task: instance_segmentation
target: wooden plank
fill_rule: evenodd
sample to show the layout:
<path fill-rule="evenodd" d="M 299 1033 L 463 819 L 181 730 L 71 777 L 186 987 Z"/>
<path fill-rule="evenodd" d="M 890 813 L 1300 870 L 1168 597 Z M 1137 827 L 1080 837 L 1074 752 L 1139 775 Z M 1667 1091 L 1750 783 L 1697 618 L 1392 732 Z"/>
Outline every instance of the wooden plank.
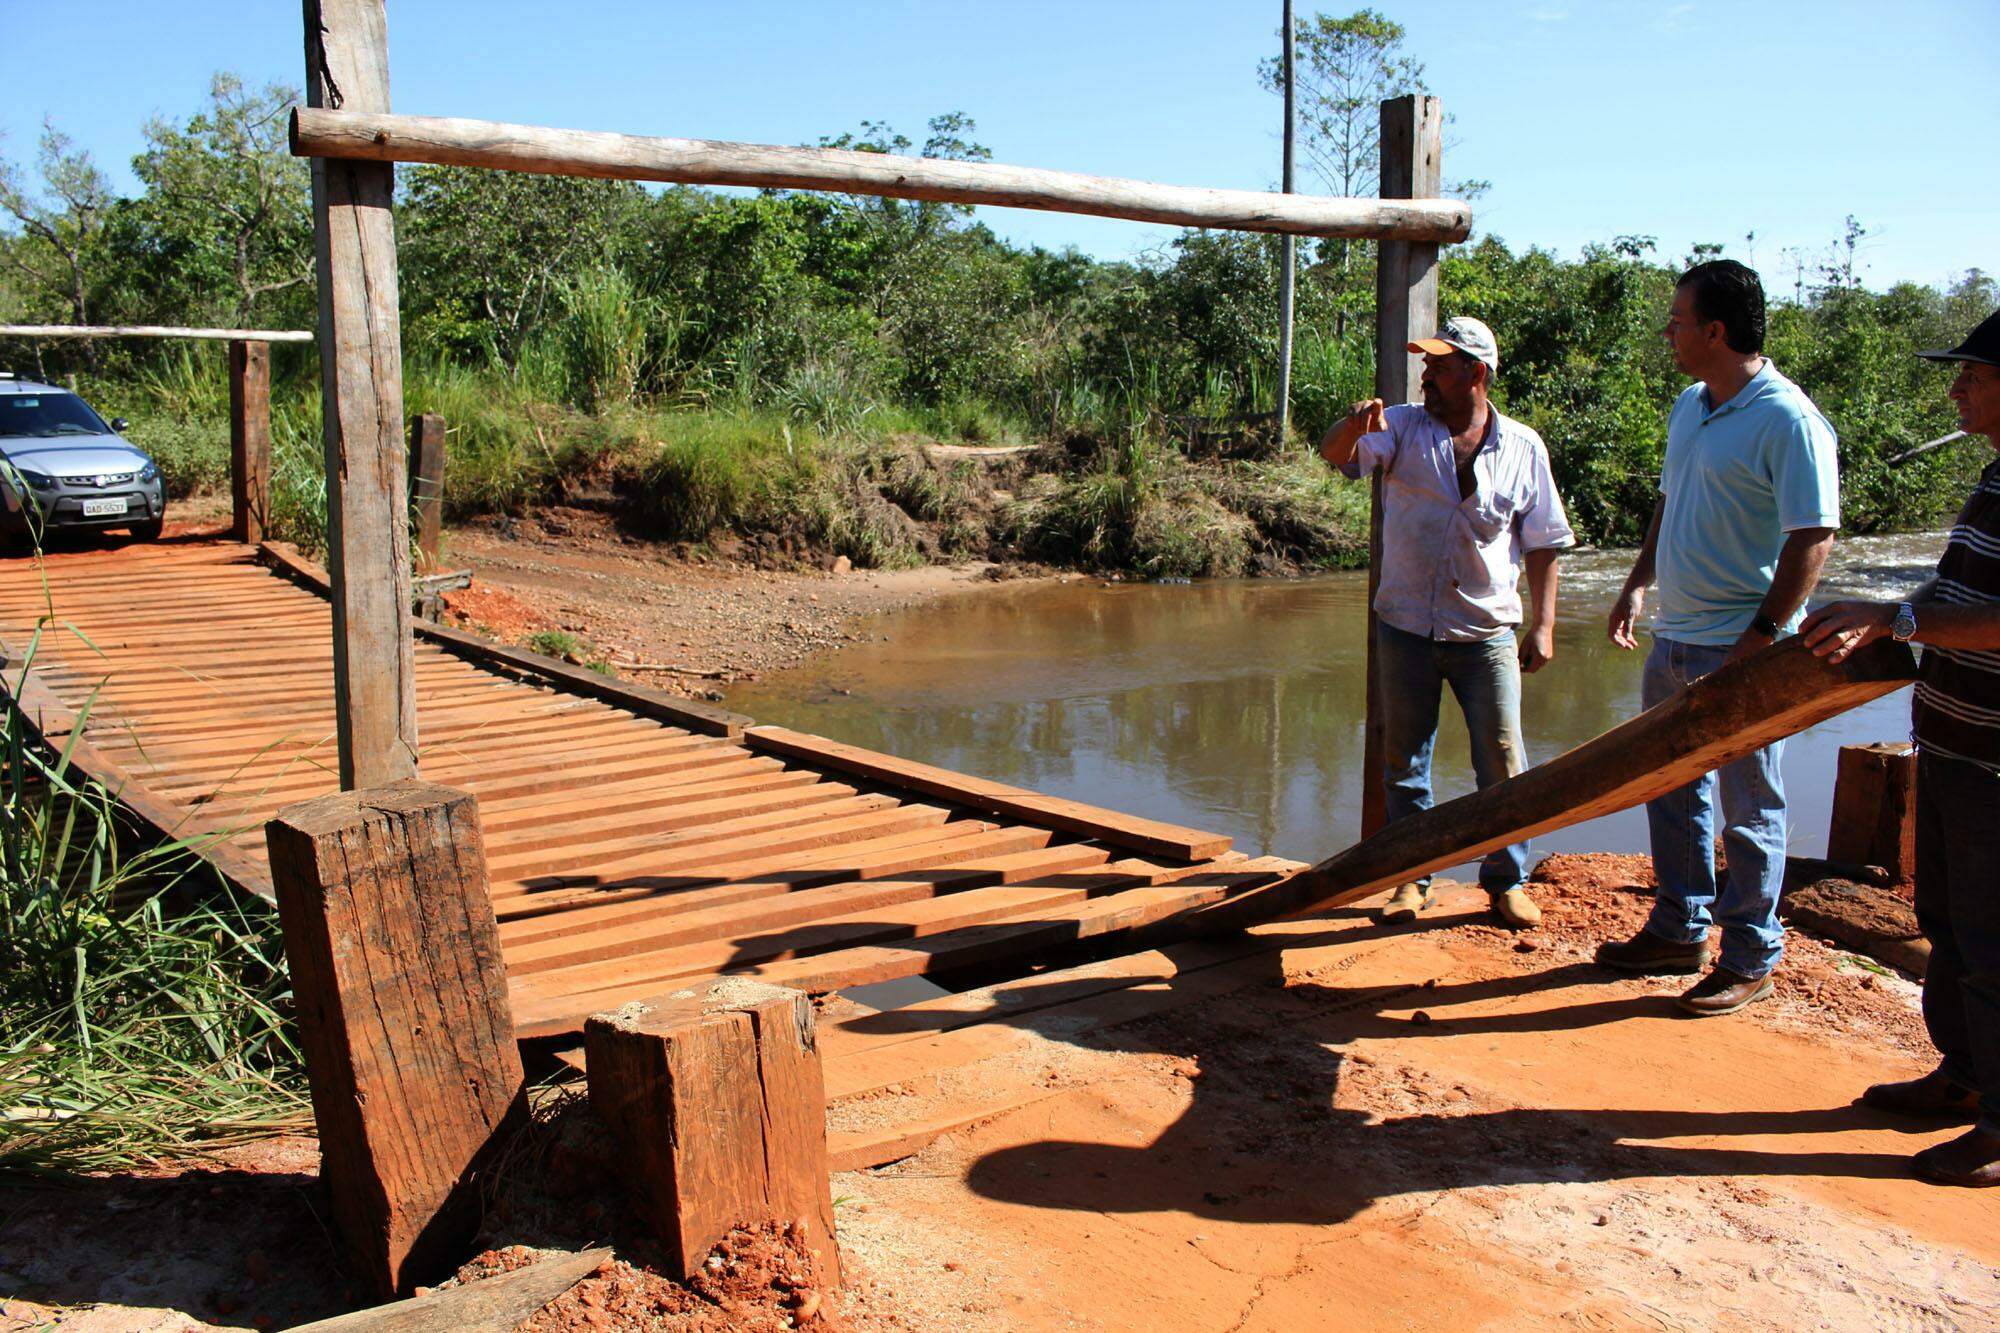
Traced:
<path fill-rule="evenodd" d="M 1799 636 L 1792 636 L 1702 678 L 1652 709 L 1575 749 L 1503 782 L 1398 820 L 1370 838 L 1280 883 L 1200 913 L 1201 920 L 1174 927 L 1207 931 L 1235 929 L 1252 922 L 1335 907 L 1420 875 L 1470 861 L 1500 847 L 1646 802 L 1752 751 L 1905 685 L 1914 678 L 1915 662 L 1906 646 L 1882 639 L 1835 665 L 1815 656 Z"/>
<path fill-rule="evenodd" d="M 420 569 L 427 571 L 437 568 L 440 559 L 442 500 L 446 461 L 445 446 L 446 425 L 443 416 L 426 412 L 415 418 L 410 425 L 409 465 L 409 483 L 414 533 L 413 542 Z"/>
<path fill-rule="evenodd" d="M 254 543 L 263 540 L 269 516 L 270 449 L 270 421 L 269 342 L 236 340 L 229 344 L 230 385 L 232 537 L 239 542 Z"/>
<path fill-rule="evenodd" d="M 826 1167 L 823 1098 L 811 1003 L 799 992 L 733 979 L 592 1016 L 585 1030 L 590 1100 L 621 1142 L 663 1247 L 668 1274 L 683 1278 L 695 1272 L 713 1246 L 735 1225 L 762 1221 L 797 1222 L 829 1285 L 838 1285 L 839 1265 Z"/>
<path fill-rule="evenodd" d="M 489 904 L 475 802 L 467 793 L 407 780 L 388 787 L 336 795 L 288 808 L 266 830 L 327 1185 L 336 1219 L 363 1283 L 381 1295 L 393 1294 L 449 1268 L 478 1223 L 472 1173 L 526 1113 L 525 1085 L 513 1031 L 499 940 Z"/>
<path fill-rule="evenodd" d="M 1317 236 L 1457 241 L 1470 234 L 1470 208 L 1461 202 L 1352 199 L 1194 188 L 1005 165 L 847 151 L 596 133 L 456 118 L 362 114 L 367 108 L 328 111 L 315 104 L 294 110 L 290 128 L 293 154 L 323 159 L 416 162 L 615 179 L 812 190 L 1087 214 L 1178 225 Z"/>
<path fill-rule="evenodd" d="M 748 717 L 694 701 L 679 699 L 641 685 L 616 680 L 528 650 L 505 646 L 456 628 L 416 621 L 416 636 L 468 661 L 490 667 L 500 667 L 559 684 L 567 690 L 693 730 L 734 739 L 753 723 Z M 259 549 L 271 566 L 309 587 L 326 585 L 326 574 L 284 543 L 266 543 Z"/>
<path fill-rule="evenodd" d="M 294 1327 L 293 1333 L 513 1333 L 535 1313 L 610 1262 L 615 1253 L 607 1247 L 573 1253 L 546 1253 L 529 1265 L 402 1301 Z"/>
<path fill-rule="evenodd" d="M 311 174 L 317 273 L 336 720 L 341 785 L 347 790 L 379 786 L 416 775 L 417 727 L 410 624 L 411 573 L 407 511 L 397 259 L 393 219 L 393 168 L 383 163 L 314 159 Z M 384 0 L 305 0 L 305 97 L 310 106 L 386 113 L 390 105 Z"/>
<path fill-rule="evenodd" d="M 1034 822 L 1150 854 L 1174 856 L 1186 860 L 1207 860 L 1230 849 L 1230 838 L 1053 797 L 774 726 L 752 726 L 743 737 L 748 746 L 848 772 L 990 813 Z"/>
<path fill-rule="evenodd" d="M 1376 395 L 1389 405 L 1414 401 L 1422 369 L 1421 357 L 1408 351 L 1408 342 L 1434 334 L 1438 316 L 1438 246 L 1435 240 L 1397 238 L 1383 241 L 1377 250 Z M 1380 103 L 1380 195 L 1385 198 L 1429 198 L 1441 193 L 1442 109 L 1438 98 L 1414 93 Z M 1371 475 L 1370 552 L 1367 606 L 1362 837 L 1381 829 L 1386 819 L 1385 786 L 1386 757 L 1380 672 L 1375 645 L 1378 621 L 1374 608 L 1382 555 L 1383 483 L 1379 472 Z"/>

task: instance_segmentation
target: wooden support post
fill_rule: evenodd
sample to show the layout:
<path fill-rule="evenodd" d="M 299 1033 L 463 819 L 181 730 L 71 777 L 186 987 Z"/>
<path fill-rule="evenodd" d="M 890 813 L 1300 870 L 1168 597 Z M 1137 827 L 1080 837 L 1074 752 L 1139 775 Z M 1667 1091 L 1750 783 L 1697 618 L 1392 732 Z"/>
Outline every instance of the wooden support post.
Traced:
<path fill-rule="evenodd" d="M 285 807 L 265 830 L 322 1154 L 335 1220 L 361 1277 L 379 1296 L 391 1296 L 451 1268 L 479 1222 L 470 1176 L 525 1110 L 525 1091 L 474 798 L 466 793 L 412 780 L 381 788 L 340 793 Z"/>
<path fill-rule="evenodd" d="M 1421 373 L 1421 358 L 1406 349 L 1410 340 L 1431 335 L 1436 329 L 1438 310 L 1437 243 L 1384 240 L 1377 246 L 1376 395 L 1392 406 L 1413 401 Z M 1441 103 L 1435 98 L 1415 93 L 1380 103 L 1380 196 L 1386 199 L 1434 198 L 1441 193 Z M 1366 838 L 1385 823 L 1385 745 L 1374 606 L 1381 558 L 1383 488 L 1379 471 L 1371 480 L 1370 556 L 1362 833 Z"/>
<path fill-rule="evenodd" d="M 804 993 L 745 978 L 724 978 L 699 991 L 684 991 L 593 1016 L 584 1027 L 590 1099 L 625 1147 L 675 1278 L 691 1274 L 732 1226 L 768 1220 L 798 1224 L 829 1285 L 840 1282 L 827 1173 L 823 1084 L 810 1000 Z"/>
<path fill-rule="evenodd" d="M 1914 748 L 1907 743 L 1886 743 L 1843 746 L 1839 753 L 1826 860 L 1852 866 L 1879 865 L 1888 871 L 1892 881 L 1906 886 L 1915 883 L 1916 757 Z"/>
<path fill-rule="evenodd" d="M 409 452 L 409 492 L 412 508 L 413 539 L 418 567 L 428 572 L 437 568 L 440 559 L 442 486 L 445 466 L 445 420 L 439 415 L 427 413 L 418 416 L 411 422 Z"/>
<path fill-rule="evenodd" d="M 269 383 L 269 344 L 262 341 L 236 340 L 228 344 L 230 374 L 232 534 L 236 541 L 255 544 L 264 540 L 269 507 L 270 444 Z"/>
<path fill-rule="evenodd" d="M 376 787 L 416 774 L 417 741 L 396 248 L 392 217 L 393 167 L 383 163 L 314 159 L 312 170 L 327 487 L 336 725 L 342 788 Z M 384 0 L 304 0 L 307 102 L 312 106 L 384 113 L 390 109 Z"/>

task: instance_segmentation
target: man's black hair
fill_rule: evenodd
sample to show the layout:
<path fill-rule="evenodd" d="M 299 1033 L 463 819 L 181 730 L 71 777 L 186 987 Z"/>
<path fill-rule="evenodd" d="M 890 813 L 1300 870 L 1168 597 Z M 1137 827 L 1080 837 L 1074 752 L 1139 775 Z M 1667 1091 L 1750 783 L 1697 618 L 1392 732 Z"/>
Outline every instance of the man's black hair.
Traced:
<path fill-rule="evenodd" d="M 1722 322 L 1725 330 L 1725 341 L 1733 351 L 1747 356 L 1761 353 L 1765 339 L 1766 319 L 1765 295 L 1758 274 L 1740 262 L 1725 259 L 1704 262 L 1691 267 L 1678 279 L 1677 286 L 1691 290 L 1696 318 L 1703 323 Z"/>

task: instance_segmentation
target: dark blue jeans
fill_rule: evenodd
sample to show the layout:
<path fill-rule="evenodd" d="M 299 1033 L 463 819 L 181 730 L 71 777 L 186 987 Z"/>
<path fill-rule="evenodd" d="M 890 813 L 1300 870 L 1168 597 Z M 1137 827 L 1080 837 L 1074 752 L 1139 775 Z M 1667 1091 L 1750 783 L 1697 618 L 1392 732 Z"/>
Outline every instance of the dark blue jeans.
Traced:
<path fill-rule="evenodd" d="M 2000 1133 L 2000 777 L 1970 763 L 1920 751 L 1918 766 L 1915 906 L 1920 928 L 1932 947 L 1923 990 L 1923 1010 L 1930 1037 L 1942 1056 L 1941 1067 L 1954 1082 L 1979 1091 L 1982 1124 Z"/>
<path fill-rule="evenodd" d="M 1705 940 L 1713 921 L 1724 928 L 1719 964 L 1741 976 L 1760 978 L 1772 971 L 1782 954 L 1783 930 L 1778 914 L 1786 857 L 1786 805 L 1780 766 L 1784 743 L 1781 739 L 1646 805 L 1658 889 L 1646 931 L 1673 942 L 1693 943 Z M 1642 699 L 1648 710 L 1722 665 L 1730 649 L 1657 638 L 1644 668 Z M 1718 888 L 1713 853 L 1718 795 L 1723 821 L 1728 870 L 1726 883 Z"/>
<path fill-rule="evenodd" d="M 1385 740 L 1385 817 L 1390 822 L 1432 805 L 1431 766 L 1443 685 L 1449 684 L 1465 716 L 1477 786 L 1481 789 L 1523 771 L 1528 766 L 1520 729 L 1520 673 L 1515 637 L 1509 632 L 1481 642 L 1439 642 L 1377 622 L 1377 635 Z M 1525 841 L 1489 854 L 1480 865 L 1479 882 L 1490 894 L 1520 886 L 1528 874 L 1530 849 Z"/>

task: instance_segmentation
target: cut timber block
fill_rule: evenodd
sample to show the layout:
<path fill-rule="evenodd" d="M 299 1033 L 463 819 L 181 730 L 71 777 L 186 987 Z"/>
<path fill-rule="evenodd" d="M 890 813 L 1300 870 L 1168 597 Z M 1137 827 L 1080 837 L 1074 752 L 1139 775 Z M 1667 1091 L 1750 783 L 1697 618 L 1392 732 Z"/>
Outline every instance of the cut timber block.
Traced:
<path fill-rule="evenodd" d="M 412 779 L 370 790 L 339 793 L 286 807 L 265 829 L 327 1181 L 337 1223 L 362 1279 L 379 1295 L 393 1295 L 451 1266 L 478 1223 L 470 1179 L 492 1144 L 525 1112 L 524 1080 L 512 1023 L 496 922 L 489 902 L 476 803 L 467 793 Z"/>
<path fill-rule="evenodd" d="M 1885 867 L 1894 883 L 1912 885 L 1915 877 L 1916 754 L 1909 743 L 1886 742 L 1840 748 L 1827 850 L 1828 861 Z"/>
<path fill-rule="evenodd" d="M 823 1085 L 810 998 L 804 993 L 737 976 L 591 1016 L 584 1027 L 590 1101 L 625 1146 L 637 1170 L 643 1205 L 655 1223 L 674 1277 L 689 1276 L 733 1225 L 771 1220 L 799 1225 L 829 1284 L 839 1284 L 839 1264 L 828 1182 Z"/>

